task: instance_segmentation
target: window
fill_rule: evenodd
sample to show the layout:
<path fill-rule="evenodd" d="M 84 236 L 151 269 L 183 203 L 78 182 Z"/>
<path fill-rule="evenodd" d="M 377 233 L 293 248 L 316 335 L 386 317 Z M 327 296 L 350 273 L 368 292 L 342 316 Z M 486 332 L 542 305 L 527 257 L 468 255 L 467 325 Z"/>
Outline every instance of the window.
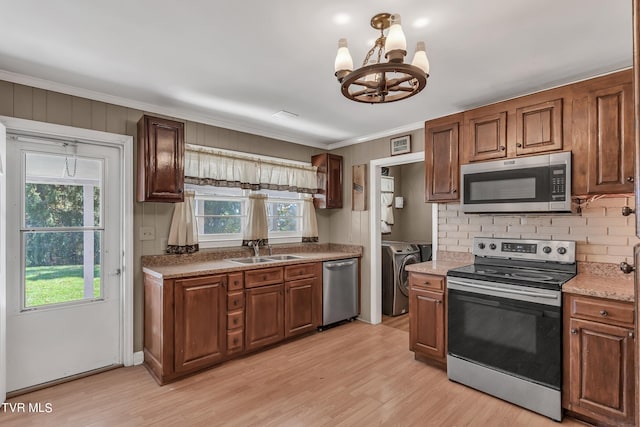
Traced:
<path fill-rule="evenodd" d="M 230 246 L 241 244 L 246 218 L 246 210 L 248 198 L 250 191 L 237 188 L 206 186 L 187 184 L 186 188 L 195 192 L 195 214 L 198 225 L 199 243 L 201 247 Z M 261 193 L 267 194 L 268 198 L 266 204 L 269 228 L 269 240 L 273 243 L 300 242 L 302 235 L 302 222 L 303 194 L 285 191 L 261 190 Z"/>

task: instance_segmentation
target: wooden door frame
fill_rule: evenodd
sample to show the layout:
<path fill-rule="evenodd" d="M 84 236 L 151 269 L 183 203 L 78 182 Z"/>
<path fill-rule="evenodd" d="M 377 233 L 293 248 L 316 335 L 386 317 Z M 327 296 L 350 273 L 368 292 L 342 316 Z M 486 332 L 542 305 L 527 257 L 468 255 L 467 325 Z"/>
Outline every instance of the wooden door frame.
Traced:
<path fill-rule="evenodd" d="M 133 227 L 133 136 L 124 135 L 35 121 L 4 116 L 0 116 L 0 123 L 5 126 L 7 133 L 11 131 L 53 137 L 73 139 L 101 144 L 118 149 L 123 172 L 122 180 L 120 184 L 121 212 L 122 229 L 120 238 L 123 250 L 122 269 L 120 288 L 120 360 L 123 365 L 130 366 L 134 364 L 133 334 L 134 330 L 133 313 L 134 302 L 133 287 L 134 280 Z M 6 373 L 0 371 L 0 392 L 6 389 Z M 0 349 L 0 369 L 2 360 L 6 360 L 6 346 L 2 345 Z M 6 326 L 6 312 L 0 309 L 0 323 Z M 6 396 L 0 395 L 3 403 Z"/>

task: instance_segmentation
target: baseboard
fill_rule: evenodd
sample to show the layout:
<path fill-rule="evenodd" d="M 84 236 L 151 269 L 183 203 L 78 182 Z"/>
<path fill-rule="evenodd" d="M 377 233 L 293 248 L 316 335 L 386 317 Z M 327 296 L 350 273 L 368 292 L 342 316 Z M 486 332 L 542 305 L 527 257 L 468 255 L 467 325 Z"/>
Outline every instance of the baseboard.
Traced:
<path fill-rule="evenodd" d="M 140 352 L 134 352 L 133 357 L 133 366 L 140 365 L 144 362 L 144 352 L 142 351 L 138 351 Z"/>

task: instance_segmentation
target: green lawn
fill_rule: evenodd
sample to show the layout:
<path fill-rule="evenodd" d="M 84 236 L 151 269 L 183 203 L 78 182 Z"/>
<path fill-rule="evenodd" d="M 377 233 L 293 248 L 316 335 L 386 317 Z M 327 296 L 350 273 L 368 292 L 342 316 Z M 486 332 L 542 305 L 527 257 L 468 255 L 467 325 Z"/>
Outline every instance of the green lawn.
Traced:
<path fill-rule="evenodd" d="M 83 265 L 66 265 L 64 266 L 52 266 L 30 267 L 26 268 L 25 298 L 26 302 L 25 307 L 31 307 L 80 300 L 84 299 L 84 290 Z M 94 298 L 100 297 L 100 265 L 94 266 Z"/>

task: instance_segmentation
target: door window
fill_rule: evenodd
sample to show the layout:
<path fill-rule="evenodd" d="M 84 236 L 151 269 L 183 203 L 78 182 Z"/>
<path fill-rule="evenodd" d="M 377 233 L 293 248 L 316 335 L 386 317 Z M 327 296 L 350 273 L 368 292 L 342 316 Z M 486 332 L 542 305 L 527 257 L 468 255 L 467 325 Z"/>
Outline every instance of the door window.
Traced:
<path fill-rule="evenodd" d="M 103 294 L 100 264 L 103 237 L 102 216 L 102 160 L 68 155 L 25 151 L 23 155 L 23 178 L 21 243 L 22 249 L 22 310 L 29 310 L 43 306 L 101 299 Z"/>

